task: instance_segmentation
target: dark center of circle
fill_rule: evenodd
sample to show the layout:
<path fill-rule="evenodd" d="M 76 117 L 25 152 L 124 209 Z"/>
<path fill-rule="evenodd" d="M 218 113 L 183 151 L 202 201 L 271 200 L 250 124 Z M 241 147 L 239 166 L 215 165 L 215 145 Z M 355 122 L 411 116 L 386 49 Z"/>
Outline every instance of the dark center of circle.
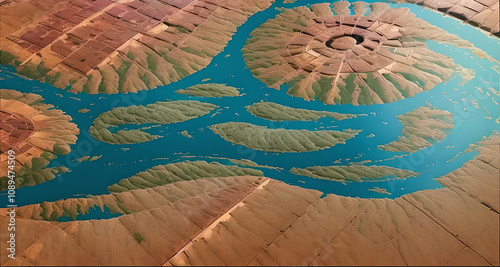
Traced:
<path fill-rule="evenodd" d="M 355 45 L 359 45 L 360 44 L 364 41 L 364 37 L 360 35 L 354 34 L 350 35 L 346 35 L 339 37 L 335 37 L 330 39 L 326 42 L 326 46 L 338 50 L 346 50 L 354 48 Z"/>

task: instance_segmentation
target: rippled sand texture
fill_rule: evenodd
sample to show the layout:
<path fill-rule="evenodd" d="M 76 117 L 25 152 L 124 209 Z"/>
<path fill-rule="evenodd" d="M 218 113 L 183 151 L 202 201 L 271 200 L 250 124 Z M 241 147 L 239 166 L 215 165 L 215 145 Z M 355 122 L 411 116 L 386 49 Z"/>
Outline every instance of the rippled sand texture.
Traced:
<path fill-rule="evenodd" d="M 94 121 L 94 125 L 89 128 L 90 134 L 98 140 L 113 144 L 132 144 L 146 142 L 159 138 L 141 130 L 119 130 L 115 133 L 110 131 L 110 127 L 116 127 L 131 124 L 158 124 L 156 125 L 175 123 L 187 121 L 209 113 L 218 106 L 208 103 L 196 101 L 184 101 L 174 101 L 158 102 L 144 106 L 136 106 L 118 107 L 99 115 Z"/>
<path fill-rule="evenodd" d="M 215 97 L 219 98 L 224 97 L 233 97 L 241 95 L 237 88 L 221 84 L 209 83 L 211 84 L 201 84 L 195 85 L 185 89 L 180 89 L 174 92 L 181 94 L 194 96 L 199 97 Z"/>
<path fill-rule="evenodd" d="M 292 168 L 289 172 L 299 175 L 307 176 L 312 178 L 328 180 L 340 182 L 352 182 L 375 181 L 385 181 L 395 179 L 405 179 L 409 177 L 415 177 L 420 174 L 409 170 L 400 169 L 386 166 L 379 166 L 375 165 L 369 166 L 353 164 L 346 166 L 318 166 L 308 167 L 303 169 L 299 168 Z"/>
<path fill-rule="evenodd" d="M 397 116 L 401 122 L 403 127 L 402 134 L 397 140 L 384 145 L 377 146 L 380 149 L 395 152 L 403 151 L 408 153 L 412 153 L 424 148 L 428 147 L 444 139 L 453 127 L 453 114 L 445 110 L 441 110 L 430 106 L 424 106 L 410 112 Z"/>
<path fill-rule="evenodd" d="M 437 1 L 429 0 L 406 0 L 406 2 L 425 6 L 450 15 L 472 25 L 480 28 L 495 35 L 500 36 L 499 17 L 499 0 L 476 0 L 466 1 L 444 0 Z"/>

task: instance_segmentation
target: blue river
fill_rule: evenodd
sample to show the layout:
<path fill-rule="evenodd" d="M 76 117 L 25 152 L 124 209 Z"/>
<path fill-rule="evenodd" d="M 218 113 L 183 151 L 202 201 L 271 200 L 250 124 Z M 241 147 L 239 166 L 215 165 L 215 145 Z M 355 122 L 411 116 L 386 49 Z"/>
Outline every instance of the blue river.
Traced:
<path fill-rule="evenodd" d="M 450 80 L 414 97 L 387 104 L 364 106 L 342 105 L 325 105 L 318 101 L 308 101 L 287 95 L 285 89 L 277 90 L 268 88 L 251 74 L 245 66 L 241 50 L 253 29 L 279 13 L 280 6 L 287 8 L 326 1 L 299 1 L 293 4 L 284 4 L 280 0 L 268 9 L 255 15 L 240 27 L 223 52 L 216 56 L 208 67 L 180 81 L 151 90 L 130 94 L 102 95 L 75 94 L 32 80 L 27 80 L 17 76 L 13 67 L 0 66 L 1 88 L 39 94 L 49 103 L 71 116 L 80 129 L 77 144 L 71 146 L 72 152 L 51 162 L 49 166 L 67 166 L 71 171 L 57 176 L 54 180 L 31 187 L 25 187 L 17 190 L 16 201 L 19 206 L 76 197 L 105 194 L 109 185 L 157 165 L 190 160 L 218 161 L 224 164 L 231 164 L 228 160 L 207 158 L 215 157 L 251 160 L 259 164 L 282 168 L 282 170 L 259 168 L 267 176 L 290 184 L 345 196 L 368 198 L 395 198 L 411 192 L 442 187 L 435 179 L 460 167 L 475 156 L 478 152 L 464 152 L 467 148 L 500 127 L 498 123 L 500 96 L 487 88 L 499 91 L 499 73 L 492 69 L 497 63 L 476 57 L 472 51 L 430 41 L 426 44 L 433 50 L 453 58 L 455 62 L 464 67 L 475 71 L 475 78 L 461 86 L 462 78 L 457 74 Z M 143 105 L 168 100 L 198 100 L 215 104 L 221 107 L 207 115 L 185 122 L 154 127 L 146 131 L 163 137 L 156 140 L 140 144 L 116 145 L 100 142 L 91 137 L 88 130 L 97 115 L 118 106 Z M 231 144 L 212 132 L 208 126 L 229 121 L 240 121 L 275 128 L 319 130 L 324 129 L 340 130 L 349 128 L 363 130 L 357 136 L 330 149 L 303 153 L 266 153 Z M 379 150 L 377 146 L 396 140 L 401 133 L 402 126 L 396 116 L 426 105 L 426 101 L 435 107 L 453 113 L 454 126 L 446 138 L 430 147 L 401 158 L 393 158 L 403 154 Z M 371 159 L 369 164 L 382 165 L 412 170 L 421 174 L 417 177 L 382 182 L 340 183 L 294 175 L 288 171 L 293 167 L 344 165 Z M 356 114 L 368 114 L 354 119 L 339 121 L 326 118 L 311 122 L 273 122 L 252 116 L 244 107 L 263 100 L 293 107 Z M 428 9 L 409 4 L 388 4 L 394 7 L 407 7 L 418 16 L 472 43 L 495 59 L 500 60 L 499 38 L 488 36 L 476 28 Z M 186 96 L 174 93 L 178 89 L 202 83 L 206 78 L 211 83 L 221 83 L 240 88 L 243 96 L 217 99 Z M 82 219 L 107 218 L 107 212 L 97 211 L 77 218 Z M 103 156 L 96 161 L 77 162 L 76 159 L 86 156 Z M 374 187 L 385 188 L 391 195 L 368 191 Z M 187 138 L 179 133 L 185 130 L 194 138 Z M 0 204 L 6 206 L 6 197 L 0 196 Z M 83 108 L 91 109 L 89 113 L 78 113 Z"/>

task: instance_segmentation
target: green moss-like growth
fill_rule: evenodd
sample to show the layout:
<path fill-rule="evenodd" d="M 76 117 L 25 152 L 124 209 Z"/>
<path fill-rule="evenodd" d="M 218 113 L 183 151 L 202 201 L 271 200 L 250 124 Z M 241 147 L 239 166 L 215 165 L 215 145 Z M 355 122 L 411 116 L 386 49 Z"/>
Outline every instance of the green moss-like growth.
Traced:
<path fill-rule="evenodd" d="M 294 121 L 314 121 L 324 117 L 330 117 L 336 120 L 342 120 L 352 118 L 356 118 L 358 115 L 348 114 L 343 114 L 331 112 L 323 111 L 318 111 L 303 109 L 293 108 L 270 102 L 259 102 L 245 108 L 253 115 L 262 118 L 274 121 L 283 121 L 287 120 Z"/>
<path fill-rule="evenodd" d="M 15 184 L 16 188 L 21 188 L 27 186 L 33 186 L 45 182 L 52 180 L 56 177 L 56 175 L 60 173 L 64 173 L 69 170 L 65 167 L 42 168 L 38 170 L 34 170 L 24 166 L 16 172 Z M 8 178 L 9 177 L 5 176 L 0 178 L 0 191 L 7 190 L 8 188 Z"/>
<path fill-rule="evenodd" d="M 132 63 L 127 61 L 122 61 L 122 64 L 116 71 L 119 77 L 118 86 L 118 90 L 121 92 L 125 92 L 125 93 L 127 92 L 123 90 L 123 85 L 127 77 L 127 73 L 129 69 L 132 65 Z"/>
<path fill-rule="evenodd" d="M 110 111 L 100 114 L 96 119 L 93 126 L 89 130 L 92 136 L 98 140 L 109 143 L 116 144 L 127 144 L 147 142 L 158 138 L 144 131 L 138 130 L 120 130 L 116 133 L 109 132 L 109 128 L 127 124 L 143 124 L 147 123 L 166 124 L 181 122 L 196 118 L 207 114 L 218 106 L 209 103 L 205 103 L 197 101 L 170 101 L 168 102 L 158 102 L 144 106 L 137 106 L 121 107 L 115 108 Z"/>
<path fill-rule="evenodd" d="M 136 232 L 137 233 L 133 233 L 135 234 L 133 235 L 135 239 L 138 243 L 142 243 L 140 242 L 144 241 L 144 239 L 141 234 Z"/>
<path fill-rule="evenodd" d="M 397 140 L 384 145 L 377 146 L 380 149 L 395 152 L 403 152 L 412 153 L 424 148 L 428 147 L 442 140 L 446 137 L 453 125 L 453 114 L 447 111 L 438 109 L 431 106 L 425 106 L 404 114 L 397 116 L 401 122 L 403 127 L 402 134 Z"/>
<path fill-rule="evenodd" d="M 93 79 L 93 75 L 91 74 L 87 76 L 87 80 L 83 86 L 82 88 L 82 92 L 86 93 L 90 93 L 88 86 L 89 86 L 89 82 Z"/>
<path fill-rule="evenodd" d="M 45 83 L 46 82 L 51 85 L 54 86 L 57 81 L 61 76 L 62 74 L 59 72 L 54 75 L 55 76 L 46 75 L 45 79 Z"/>
<path fill-rule="evenodd" d="M 135 56 L 132 52 L 128 52 L 127 55 L 128 58 L 132 60 L 135 60 Z"/>
<path fill-rule="evenodd" d="M 21 69 L 18 73 L 29 78 L 38 80 L 45 76 L 50 70 L 46 68 L 43 61 L 41 62 L 37 65 L 30 61 L 23 65 Z"/>
<path fill-rule="evenodd" d="M 210 177 L 226 177 L 250 175 L 251 176 L 263 176 L 262 172 L 257 170 L 235 166 L 228 166 L 220 164 L 216 162 L 208 163 L 204 161 L 187 161 L 183 162 L 156 166 L 145 171 L 125 179 L 120 180 L 119 182 L 108 187 L 108 192 L 117 193 L 138 189 L 151 188 L 180 181 L 193 180 Z"/>
<path fill-rule="evenodd" d="M 0 50 L 0 64 L 9 64 L 13 62 L 17 57 L 16 57 L 12 54 L 6 51 L 2 50 Z"/>
<path fill-rule="evenodd" d="M 241 94 L 237 88 L 229 86 L 222 84 L 208 83 L 210 84 L 200 84 L 192 86 L 186 89 L 181 89 L 174 92 L 181 94 L 194 96 L 205 97 L 229 97 L 238 96 Z"/>
<path fill-rule="evenodd" d="M 155 75 L 158 76 L 157 69 L 157 63 L 152 54 L 148 53 L 146 53 L 147 57 L 146 58 L 146 62 L 147 60 L 149 70 Z"/>
<path fill-rule="evenodd" d="M 226 140 L 234 144 L 242 145 L 248 148 L 270 152 L 280 152 L 284 153 L 291 152 L 297 152 L 316 151 L 333 147 L 337 144 L 343 143 L 347 140 L 353 138 L 361 131 L 348 129 L 342 132 L 336 131 L 318 131 L 298 130 L 276 129 L 270 129 L 266 127 L 240 122 L 229 122 L 214 125 L 209 127 L 213 132 L 219 135 Z"/>

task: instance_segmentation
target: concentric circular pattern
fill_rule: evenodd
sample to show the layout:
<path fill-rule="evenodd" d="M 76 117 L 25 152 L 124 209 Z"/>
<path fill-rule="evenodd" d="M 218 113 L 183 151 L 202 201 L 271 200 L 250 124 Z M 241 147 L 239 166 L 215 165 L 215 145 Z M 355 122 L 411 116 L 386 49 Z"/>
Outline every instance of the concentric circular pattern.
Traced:
<path fill-rule="evenodd" d="M 454 64 L 452 59 L 431 51 L 423 41 L 427 40 L 448 41 L 462 40 L 418 18 L 406 8 L 391 8 L 385 3 L 372 3 L 369 11 L 365 2 L 356 2 L 352 4 L 355 15 L 351 15 L 348 2 L 342 1 L 331 4 L 318 4 L 286 10 L 252 32 L 252 37 L 243 49 L 246 63 L 254 75 L 270 87 L 278 89 L 284 84 L 292 85 L 287 93 L 309 100 L 316 98 L 328 104 L 361 104 L 388 103 L 412 96 L 424 90 L 429 90 L 450 77 L 459 66 Z"/>
<path fill-rule="evenodd" d="M 8 166 L 8 150 L 14 150 L 16 159 L 15 170 L 24 168 L 24 172 L 31 169 L 37 171 L 47 165 L 49 161 L 59 155 L 66 154 L 70 152 L 69 144 L 75 144 L 79 131 L 76 125 L 70 122 L 72 117 L 65 115 L 61 110 L 51 109 L 52 105 L 42 103 L 43 99 L 39 95 L 33 94 L 26 94 L 12 90 L 0 89 L 0 127 L 1 145 L 0 164 L 3 177 Z M 22 179 L 25 177 L 17 177 Z"/>

